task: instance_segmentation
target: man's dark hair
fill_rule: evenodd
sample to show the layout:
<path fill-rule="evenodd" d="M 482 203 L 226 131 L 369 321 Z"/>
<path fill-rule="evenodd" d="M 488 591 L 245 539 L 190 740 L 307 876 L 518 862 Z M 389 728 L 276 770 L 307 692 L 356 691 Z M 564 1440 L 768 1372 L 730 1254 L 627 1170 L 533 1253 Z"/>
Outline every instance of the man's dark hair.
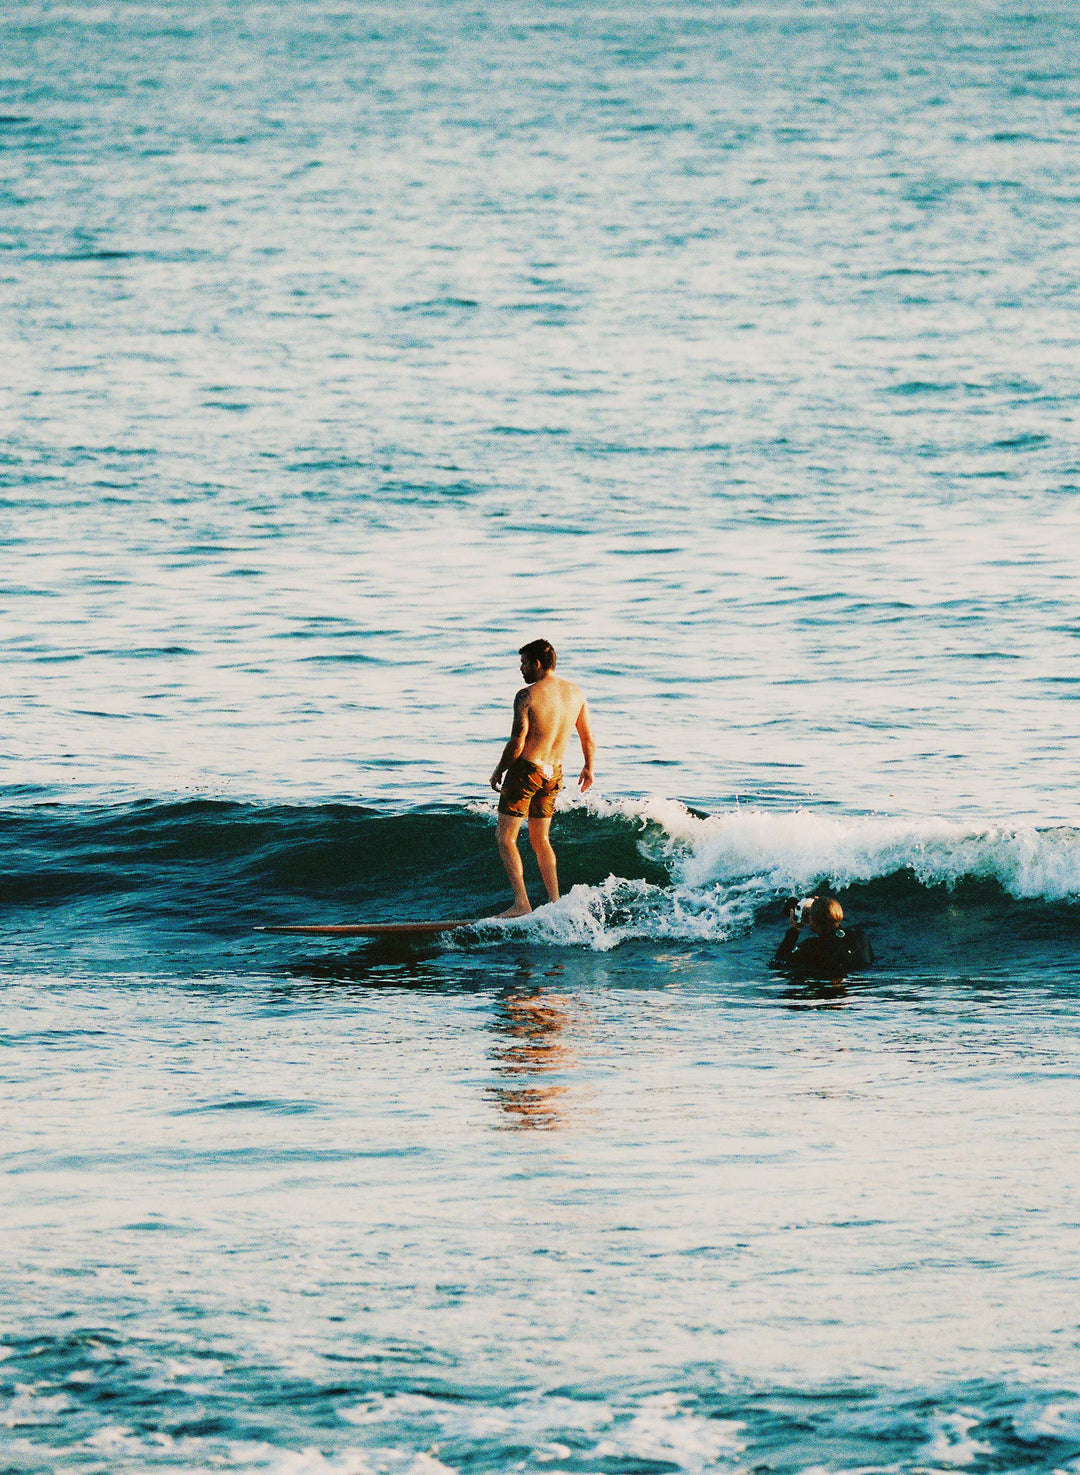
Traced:
<path fill-rule="evenodd" d="M 540 638 L 530 642 L 519 649 L 519 655 L 523 658 L 532 662 L 536 662 L 545 671 L 554 669 L 556 662 L 556 653 L 552 645 L 545 639 Z"/>

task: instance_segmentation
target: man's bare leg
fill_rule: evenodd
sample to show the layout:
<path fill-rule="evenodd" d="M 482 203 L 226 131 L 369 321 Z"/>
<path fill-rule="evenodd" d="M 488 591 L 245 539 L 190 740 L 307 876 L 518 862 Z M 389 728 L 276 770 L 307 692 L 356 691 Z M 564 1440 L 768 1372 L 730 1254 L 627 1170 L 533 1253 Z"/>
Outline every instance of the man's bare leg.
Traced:
<path fill-rule="evenodd" d="M 518 837 L 523 820 L 517 816 L 499 814 L 497 828 L 497 845 L 502 862 L 513 891 L 514 901 L 511 907 L 498 915 L 504 917 L 515 917 L 529 914 L 532 910 L 525 886 L 523 867 L 518 846 Z"/>
<path fill-rule="evenodd" d="M 529 839 L 537 861 L 542 879 L 550 902 L 558 901 L 560 896 L 557 875 L 556 855 L 549 838 L 551 818 L 529 818 Z"/>

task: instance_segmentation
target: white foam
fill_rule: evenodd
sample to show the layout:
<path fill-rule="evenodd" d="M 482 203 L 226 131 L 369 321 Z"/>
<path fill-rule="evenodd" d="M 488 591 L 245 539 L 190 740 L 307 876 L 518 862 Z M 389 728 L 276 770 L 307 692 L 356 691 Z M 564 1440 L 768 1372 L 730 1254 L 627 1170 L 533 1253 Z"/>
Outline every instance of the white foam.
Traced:
<path fill-rule="evenodd" d="M 456 1470 L 442 1462 L 434 1455 L 430 1453 L 419 1453 L 409 1467 L 408 1475 L 456 1475 Z"/>
<path fill-rule="evenodd" d="M 686 1410 L 676 1394 L 664 1393 L 645 1400 L 627 1424 L 597 1445 L 593 1455 L 598 1458 L 630 1458 L 669 1464 L 680 1470 L 696 1472 L 715 1471 L 718 1464 L 743 1452 L 745 1444 L 741 1436 L 744 1426 L 734 1421 L 707 1418 Z"/>
<path fill-rule="evenodd" d="M 378 1424 L 403 1418 L 420 1418 L 429 1417 L 440 1412 L 443 1406 L 440 1402 L 425 1395 L 396 1392 L 391 1394 L 378 1393 L 369 1395 L 359 1404 L 338 1409 L 338 1416 L 354 1425 Z"/>
<path fill-rule="evenodd" d="M 363 1426 L 425 1424 L 434 1439 L 461 1438 L 476 1440 L 511 1434 L 531 1441 L 546 1438 L 567 1428 L 590 1434 L 611 1424 L 615 1416 L 613 1409 L 604 1403 L 541 1394 L 513 1405 L 477 1407 L 444 1402 L 427 1396 L 403 1393 L 369 1394 L 359 1404 L 339 1410 L 339 1416 L 352 1425 Z"/>
<path fill-rule="evenodd" d="M 1046 1403 L 1034 1398 L 1012 1416 L 1012 1424 L 1017 1437 L 1027 1443 L 1037 1443 L 1049 1438 L 1073 1440 L 1080 1437 L 1080 1400 L 1066 1399 Z"/>
<path fill-rule="evenodd" d="M 954 887 L 965 878 L 993 880 L 1011 897 L 1055 901 L 1080 897 L 1080 833 L 1072 829 L 972 827 L 949 821 L 911 821 L 879 816 L 846 818 L 807 811 L 779 812 L 742 808 L 701 819 L 675 800 L 615 801 L 589 798 L 584 807 L 599 818 L 618 818 L 637 827 L 641 853 L 666 869 L 673 881 L 665 887 L 612 875 L 596 886 L 577 885 L 556 904 L 546 906 L 520 924 L 542 941 L 603 951 L 631 939 L 723 940 L 749 928 L 757 911 L 785 893 L 803 894 L 825 882 L 838 889 L 908 871 L 923 885 Z"/>
<path fill-rule="evenodd" d="M 604 952 L 631 938 L 667 938 L 687 940 L 722 940 L 749 925 L 757 898 L 749 895 L 744 888 L 700 890 L 685 886 L 662 888 L 644 881 L 611 876 L 597 886 L 577 885 L 557 903 L 545 906 L 528 919 L 529 931 L 540 940 L 557 945 L 582 945 Z"/>
<path fill-rule="evenodd" d="M 327 1457 L 317 1448 L 309 1447 L 302 1450 L 283 1454 L 274 1465 L 275 1475 L 372 1475 L 372 1467 L 363 1455 L 353 1452 L 336 1457 Z M 436 1475 L 436 1467 L 426 1467 L 426 1475 Z M 415 1464 L 412 1468 L 419 1475 L 424 1468 Z"/>
<path fill-rule="evenodd" d="M 778 812 L 740 807 L 723 814 L 698 819 L 676 801 L 651 799 L 639 804 L 597 804 L 599 815 L 619 814 L 642 827 L 642 849 L 668 864 L 675 879 L 693 887 L 738 881 L 766 884 L 770 889 L 799 891 L 826 876 L 837 886 L 865 882 L 907 869 L 923 884 L 952 886 L 965 877 L 996 880 L 1012 897 L 1058 900 L 1080 896 L 1080 833 L 1071 828 L 972 826 L 945 820 L 911 821 L 882 816 L 841 817 L 805 810 Z"/>
<path fill-rule="evenodd" d="M 427 1452 L 415 1454 L 402 1475 L 453 1475 L 440 1456 L 440 1441 L 451 1439 L 487 1445 L 493 1440 L 532 1446 L 532 1460 L 549 1466 L 572 1456 L 575 1446 L 564 1441 L 569 1433 L 594 1444 L 589 1457 L 594 1460 L 610 1458 L 655 1461 L 697 1475 L 727 1467 L 746 1448 L 742 1423 L 703 1416 L 687 1405 L 693 1401 L 670 1391 L 649 1397 L 635 1408 L 618 1408 L 602 1402 L 541 1395 L 498 1408 L 472 1409 L 406 1394 L 372 1395 L 343 1415 L 353 1425 L 387 1424 L 386 1435 L 403 1418 L 410 1426 L 410 1441 L 433 1441 Z M 393 1467 L 392 1451 L 379 1445 L 377 1468 Z M 289 1466 L 289 1475 L 307 1475 L 308 1466 Z M 399 1432 L 394 1448 L 402 1446 Z M 312 1473 L 324 1467 L 311 1465 Z"/>
<path fill-rule="evenodd" d="M 0 1414 L 0 1426 L 10 1428 L 31 1427 L 51 1424 L 57 1415 L 71 1408 L 71 1400 L 63 1393 L 46 1395 L 27 1385 L 17 1384 L 14 1395 Z"/>
<path fill-rule="evenodd" d="M 927 1442 L 917 1451 L 917 1459 L 927 1464 L 960 1468 L 969 1465 L 978 1457 L 992 1452 L 992 1446 L 972 1438 L 969 1433 L 980 1421 L 980 1416 L 965 1410 L 959 1410 L 951 1413 L 940 1413 L 930 1421 Z"/>

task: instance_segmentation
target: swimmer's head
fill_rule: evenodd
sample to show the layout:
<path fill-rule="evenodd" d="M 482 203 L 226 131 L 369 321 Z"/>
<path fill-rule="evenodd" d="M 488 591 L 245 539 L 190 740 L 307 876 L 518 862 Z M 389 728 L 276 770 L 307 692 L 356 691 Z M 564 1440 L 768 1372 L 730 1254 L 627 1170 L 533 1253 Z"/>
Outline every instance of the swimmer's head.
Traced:
<path fill-rule="evenodd" d="M 840 903 L 834 897 L 823 895 L 814 899 L 809 911 L 809 922 L 812 928 L 820 934 L 830 934 L 835 932 L 841 927 L 843 920 L 843 910 Z"/>

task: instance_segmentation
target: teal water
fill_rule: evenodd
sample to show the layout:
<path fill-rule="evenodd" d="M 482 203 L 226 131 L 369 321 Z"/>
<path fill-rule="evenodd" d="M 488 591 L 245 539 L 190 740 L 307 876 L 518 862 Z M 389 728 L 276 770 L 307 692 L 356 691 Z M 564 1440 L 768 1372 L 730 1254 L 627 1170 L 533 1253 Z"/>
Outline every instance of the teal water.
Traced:
<path fill-rule="evenodd" d="M 0 1437 L 3 1470 L 365 1472 L 1071 1471 L 1080 1457 L 1075 1221 L 1076 944 L 1080 937 L 1076 722 L 1078 19 L 1064 3 L 680 3 L 403 4 L 10 0 L 0 15 L 0 636 L 5 682 L 0 861 L 4 969 Z M 524 927 L 409 947 L 267 938 L 257 924 L 492 911 L 503 899 L 487 778 L 506 733 L 520 643 L 543 633 L 591 697 L 600 744 L 597 791 L 556 818 L 565 900 Z M 794 984 L 770 972 L 778 898 L 827 884 L 872 932 L 879 966 L 842 986 Z"/>

